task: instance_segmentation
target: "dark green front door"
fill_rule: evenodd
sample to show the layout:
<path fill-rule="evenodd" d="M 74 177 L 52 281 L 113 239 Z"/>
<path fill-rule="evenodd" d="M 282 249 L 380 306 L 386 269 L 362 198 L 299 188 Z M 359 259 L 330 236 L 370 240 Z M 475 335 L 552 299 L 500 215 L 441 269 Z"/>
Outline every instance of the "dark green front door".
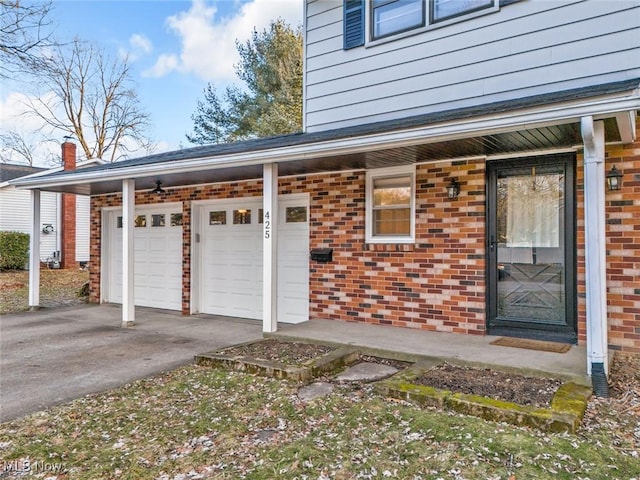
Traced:
<path fill-rule="evenodd" d="M 575 252 L 574 177 L 575 161 L 573 155 L 554 155 L 556 156 L 524 158 L 488 163 L 488 220 L 487 224 L 488 280 L 487 310 L 488 314 L 488 333 L 493 334 L 572 342 L 576 341 L 575 276 Z"/>

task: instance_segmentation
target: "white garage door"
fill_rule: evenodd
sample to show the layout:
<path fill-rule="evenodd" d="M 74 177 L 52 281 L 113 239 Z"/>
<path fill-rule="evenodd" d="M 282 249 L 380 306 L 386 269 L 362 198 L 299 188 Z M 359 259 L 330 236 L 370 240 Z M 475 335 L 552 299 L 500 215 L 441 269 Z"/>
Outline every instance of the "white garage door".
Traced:
<path fill-rule="evenodd" d="M 263 229 L 263 212 L 261 199 L 234 200 L 214 202 L 199 206 L 201 267 L 200 280 L 200 312 L 255 319 L 262 319 L 263 247 L 262 233 Z M 308 320 L 309 249 L 308 196 L 290 196 L 279 199 L 278 270 L 278 322 L 295 323 Z"/>
<path fill-rule="evenodd" d="M 150 208 L 136 207 L 134 236 L 135 236 L 135 305 L 175 310 L 181 310 L 182 297 L 182 207 L 179 203 Z M 106 266 L 108 270 L 105 284 L 108 290 L 103 297 L 107 302 L 122 303 L 122 212 L 113 210 L 109 215 L 108 225 L 109 231 L 109 260 Z"/>

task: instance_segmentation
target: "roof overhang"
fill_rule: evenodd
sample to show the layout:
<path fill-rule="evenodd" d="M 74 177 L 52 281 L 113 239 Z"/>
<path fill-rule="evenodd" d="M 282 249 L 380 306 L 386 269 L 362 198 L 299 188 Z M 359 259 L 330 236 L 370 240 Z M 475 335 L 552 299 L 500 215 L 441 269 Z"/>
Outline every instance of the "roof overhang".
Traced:
<path fill-rule="evenodd" d="M 224 146 L 200 147 L 89 168 L 15 180 L 10 182 L 19 188 L 38 189 L 92 195 L 121 192 L 123 179 L 135 179 L 136 190 L 152 189 L 158 179 L 164 187 L 181 186 L 261 178 L 263 164 L 278 163 L 280 176 L 309 174 L 332 171 L 360 169 L 470 157 L 517 156 L 531 152 L 537 152 L 581 149 L 580 118 L 589 116 L 596 120 L 605 120 L 607 143 L 631 143 L 635 137 L 637 112 L 640 108 L 640 95 L 637 82 L 626 82 L 635 88 L 584 98 L 572 99 L 474 115 L 434 115 L 431 122 L 415 125 L 395 124 L 386 129 L 380 124 L 326 132 L 293 135 Z"/>

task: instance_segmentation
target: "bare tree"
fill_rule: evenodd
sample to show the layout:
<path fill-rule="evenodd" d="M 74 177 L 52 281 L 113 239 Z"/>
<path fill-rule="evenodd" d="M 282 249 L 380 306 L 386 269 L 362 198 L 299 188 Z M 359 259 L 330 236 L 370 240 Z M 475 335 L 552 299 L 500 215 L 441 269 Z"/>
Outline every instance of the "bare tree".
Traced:
<path fill-rule="evenodd" d="M 86 158 L 98 158 L 112 162 L 126 156 L 132 147 L 142 147 L 148 150 L 150 142 L 146 134 L 149 123 L 149 115 L 142 110 L 131 76 L 131 68 L 127 59 L 112 59 L 104 51 L 75 38 L 70 44 L 57 47 L 47 62 L 47 67 L 39 72 L 40 92 L 29 105 L 30 113 L 38 117 L 50 127 L 72 134 L 77 140 Z"/>
<path fill-rule="evenodd" d="M 49 28 L 51 24 L 49 15 L 52 5 L 51 1 L 25 3 L 18 0 L 0 0 L 0 78 L 10 78 L 17 72 L 26 70 L 35 71 L 43 65 L 42 49 L 54 46 Z"/>
<path fill-rule="evenodd" d="M 13 131 L 3 131 L 0 135 L 0 162 L 5 163 L 9 163 L 26 164 L 30 166 L 55 167 L 61 165 L 62 161 L 59 151 L 59 139 L 55 138 L 45 138 L 36 132 L 29 133 Z"/>
<path fill-rule="evenodd" d="M 0 152 L 2 152 L 2 161 L 6 163 L 11 162 L 24 163 L 30 166 L 34 166 L 34 153 L 36 145 L 31 142 L 23 136 L 14 131 L 0 132 Z"/>

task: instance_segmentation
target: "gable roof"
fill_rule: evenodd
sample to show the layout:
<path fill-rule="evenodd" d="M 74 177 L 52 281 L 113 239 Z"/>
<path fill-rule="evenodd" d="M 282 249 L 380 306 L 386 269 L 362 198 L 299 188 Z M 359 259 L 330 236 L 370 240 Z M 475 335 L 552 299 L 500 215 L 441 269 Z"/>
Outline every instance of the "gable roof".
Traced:
<path fill-rule="evenodd" d="M 36 173 L 41 172 L 46 170 L 46 168 L 29 166 L 29 165 L 20 164 L 16 164 L 0 163 L 0 183 L 4 183 L 4 182 Z"/>

